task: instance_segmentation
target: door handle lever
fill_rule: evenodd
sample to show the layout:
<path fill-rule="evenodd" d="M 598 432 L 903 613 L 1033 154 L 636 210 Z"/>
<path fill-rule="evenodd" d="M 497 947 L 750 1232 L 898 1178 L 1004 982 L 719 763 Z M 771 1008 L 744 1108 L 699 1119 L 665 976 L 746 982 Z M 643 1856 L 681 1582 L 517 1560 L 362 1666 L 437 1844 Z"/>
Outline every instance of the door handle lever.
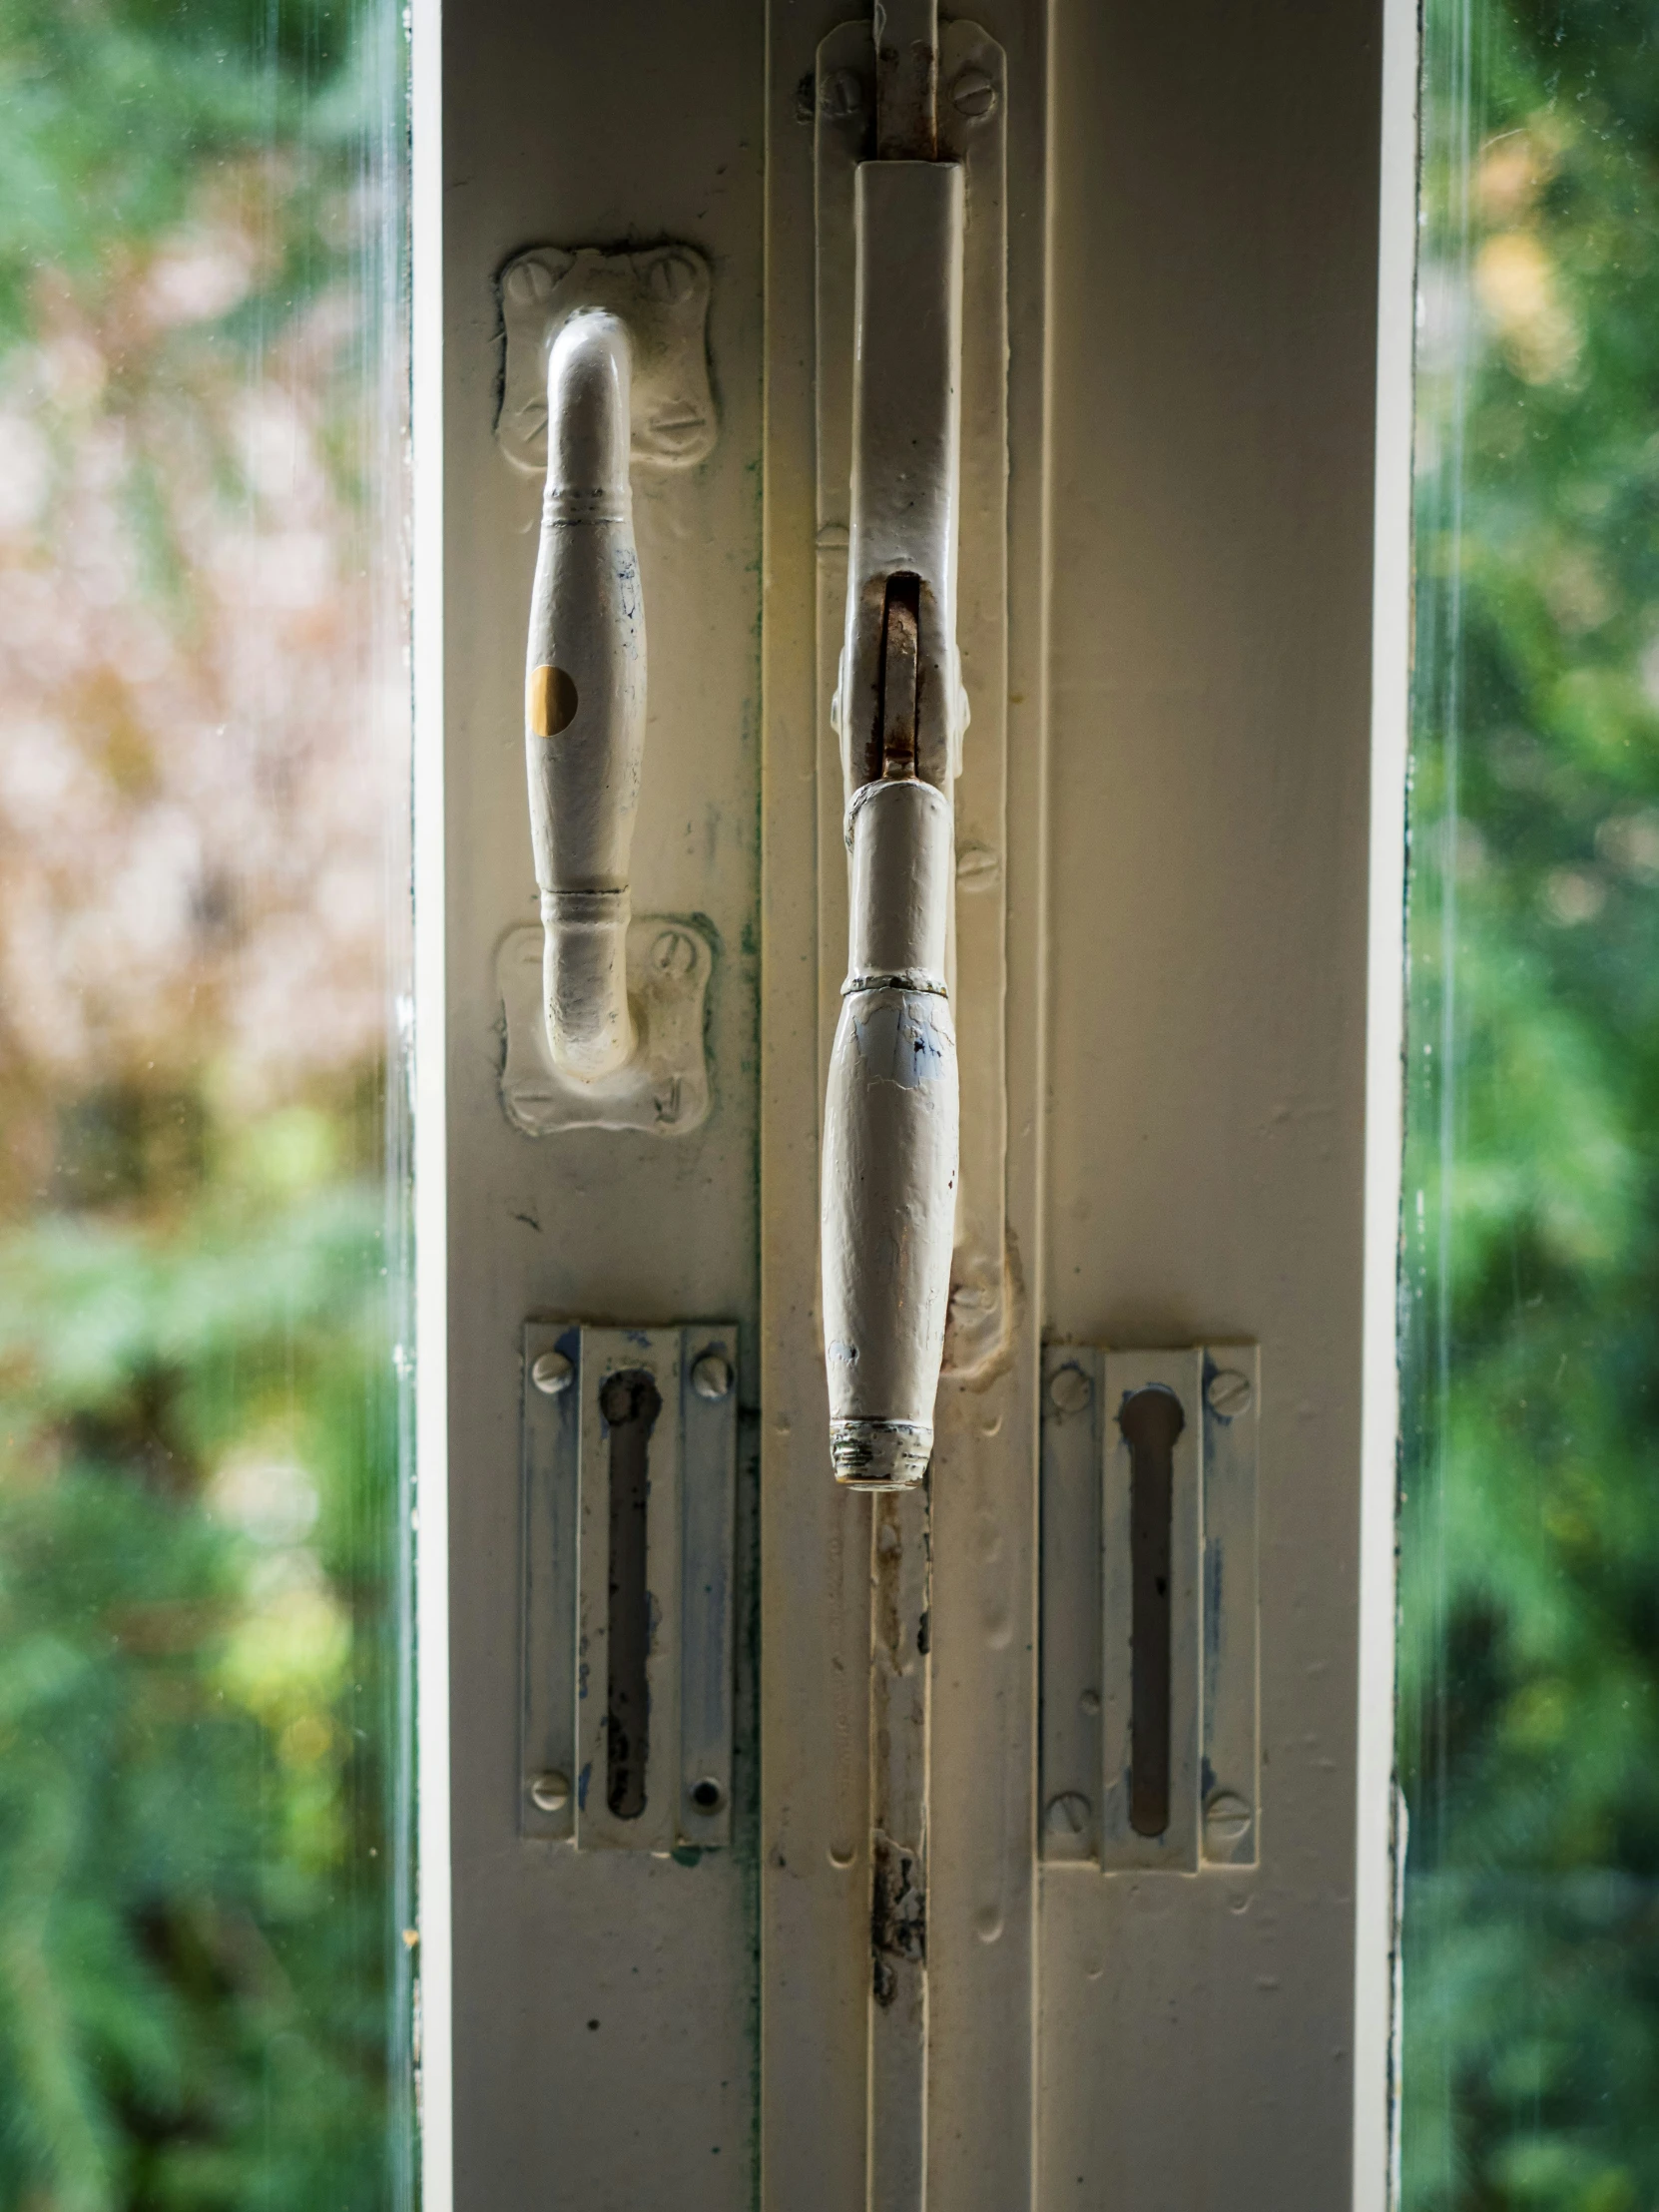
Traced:
<path fill-rule="evenodd" d="M 694 917 L 631 915 L 632 843 L 644 768 L 647 662 L 641 572 L 633 528 L 634 469 L 665 479 L 692 470 L 712 452 L 718 432 L 706 350 L 711 284 L 707 262 L 692 246 L 671 243 L 629 252 L 535 246 L 508 263 L 499 282 L 506 356 L 496 434 L 506 459 L 543 483 L 525 672 L 525 761 L 540 926 L 511 930 L 497 950 L 506 1037 L 500 1091 L 510 1120 L 530 1136 L 594 1126 L 674 1137 L 698 1127 L 710 1106 L 703 1009 L 714 949 Z M 669 587 L 683 597 L 696 580 L 673 577 Z"/>
<path fill-rule="evenodd" d="M 957 1181 L 958 1088 L 947 970 L 954 859 L 953 787 L 965 714 L 955 637 L 963 187 L 957 164 L 881 159 L 860 165 L 856 180 L 856 332 L 846 621 L 835 707 L 847 801 L 849 955 L 827 1087 L 821 1210 L 824 1312 L 833 1471 L 840 1482 L 878 1490 L 920 1483 L 928 1464 L 949 1295 Z"/>
<path fill-rule="evenodd" d="M 915 763 L 917 624 L 906 599 L 915 576 L 900 576 L 885 597 L 881 774 L 856 790 L 850 807 L 850 952 L 830 1069 L 823 1171 L 823 1246 L 833 1469 L 841 1482 L 876 1488 L 906 1487 L 922 1479 L 931 1452 L 933 1403 L 941 1361 L 952 1248 L 957 1151 L 957 1066 L 945 966 L 954 837 L 951 803 L 944 790 L 917 777 Z M 909 696 L 900 706 L 892 700 L 895 673 Z"/>
<path fill-rule="evenodd" d="M 527 648 L 526 745 L 531 829 L 543 931 L 543 994 L 549 1051 L 559 1073 L 591 1083 L 617 1073 L 633 1056 L 637 1039 L 627 989 L 630 854 L 642 764 L 646 697 L 646 646 L 629 472 L 632 346 L 627 328 L 615 313 L 595 309 L 570 316 L 549 348 L 547 372 L 547 467 Z"/>

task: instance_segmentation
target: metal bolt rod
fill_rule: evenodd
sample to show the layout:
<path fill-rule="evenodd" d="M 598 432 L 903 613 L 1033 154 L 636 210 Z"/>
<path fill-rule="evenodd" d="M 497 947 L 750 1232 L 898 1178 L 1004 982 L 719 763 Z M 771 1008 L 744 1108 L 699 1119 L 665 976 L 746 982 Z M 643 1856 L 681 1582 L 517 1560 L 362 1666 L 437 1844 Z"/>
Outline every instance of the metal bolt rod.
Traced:
<path fill-rule="evenodd" d="M 878 159 L 931 161 L 937 159 L 937 77 L 938 43 L 937 0 L 878 0 L 873 12 L 876 55 L 876 150 Z"/>

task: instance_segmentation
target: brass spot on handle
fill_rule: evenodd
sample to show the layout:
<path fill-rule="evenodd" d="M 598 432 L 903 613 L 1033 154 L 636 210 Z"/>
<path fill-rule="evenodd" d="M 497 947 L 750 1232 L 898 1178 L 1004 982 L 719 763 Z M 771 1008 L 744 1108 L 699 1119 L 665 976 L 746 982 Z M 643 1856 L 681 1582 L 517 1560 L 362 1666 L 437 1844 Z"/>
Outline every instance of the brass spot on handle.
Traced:
<path fill-rule="evenodd" d="M 578 692 L 574 679 L 565 671 L 552 665 L 542 665 L 531 670 L 528 687 L 527 714 L 530 733 L 541 738 L 557 737 L 565 731 L 574 719 L 578 709 Z"/>

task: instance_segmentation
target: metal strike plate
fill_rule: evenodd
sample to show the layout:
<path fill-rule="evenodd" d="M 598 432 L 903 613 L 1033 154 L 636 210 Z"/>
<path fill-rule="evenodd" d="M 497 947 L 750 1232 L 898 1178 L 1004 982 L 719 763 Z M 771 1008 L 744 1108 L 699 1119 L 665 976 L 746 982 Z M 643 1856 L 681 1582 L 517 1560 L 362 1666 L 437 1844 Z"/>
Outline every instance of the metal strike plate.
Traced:
<path fill-rule="evenodd" d="M 707 938 L 693 923 L 648 915 L 630 924 L 627 947 L 628 985 L 639 1039 L 635 1056 L 616 1076 L 590 1083 L 565 1076 L 554 1065 L 548 1044 L 542 985 L 543 934 L 537 924 L 516 929 L 504 937 L 497 956 L 497 979 L 503 1012 L 505 1047 L 500 1082 L 503 1104 L 511 1122 L 528 1136 L 544 1136 L 570 1129 L 593 1127 L 679 1137 L 696 1129 L 709 1113 L 710 1085 L 704 1045 L 704 1008 L 714 958 Z"/>
<path fill-rule="evenodd" d="M 531 1322 L 523 1337 L 521 1830 L 523 1836 L 595 1849 L 673 1850 L 725 1846 L 731 1842 L 738 1334 L 731 1323 L 656 1329 L 600 1329 L 573 1323 Z"/>
<path fill-rule="evenodd" d="M 1095 1863 L 1105 1870 L 1197 1872 L 1257 1865 L 1259 1846 L 1257 1463 L 1259 1353 L 1246 1344 L 1138 1354 L 1052 1344 L 1045 1348 L 1041 1458 L 1041 1853 L 1046 1864 Z"/>
<path fill-rule="evenodd" d="M 708 369 L 707 324 L 711 284 L 707 261 L 693 248 L 673 243 L 633 254 L 537 246 L 516 257 L 500 274 L 500 298 L 505 344 L 502 399 L 496 427 L 502 451 L 516 467 L 539 474 L 547 468 L 547 354 L 558 329 L 571 314 L 586 308 L 608 308 L 626 322 L 633 344 L 632 459 L 668 468 L 688 467 L 706 458 L 717 438 L 717 419 Z"/>

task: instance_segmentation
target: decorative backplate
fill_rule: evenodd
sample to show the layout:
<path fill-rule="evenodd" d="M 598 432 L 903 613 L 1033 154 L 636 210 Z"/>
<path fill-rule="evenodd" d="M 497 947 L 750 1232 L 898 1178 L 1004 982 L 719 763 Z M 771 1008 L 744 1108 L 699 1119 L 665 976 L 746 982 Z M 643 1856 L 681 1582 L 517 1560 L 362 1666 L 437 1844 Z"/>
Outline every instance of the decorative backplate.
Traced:
<path fill-rule="evenodd" d="M 709 1114 L 710 1088 L 704 1049 L 704 1004 L 713 962 L 710 943 L 696 926 L 676 918 L 645 916 L 632 921 L 627 939 L 628 989 L 640 1038 L 634 1058 L 614 1078 L 588 1083 L 564 1076 L 554 1066 L 548 1044 L 542 986 L 543 932 L 538 924 L 514 929 L 502 941 L 496 962 L 505 1026 L 505 1052 L 501 1078 L 502 1102 L 511 1121 L 527 1135 L 542 1136 L 583 1126 L 635 1131 L 664 1136 L 687 1135 Z"/>
<path fill-rule="evenodd" d="M 632 459 L 675 469 L 704 460 L 716 441 L 717 421 L 708 368 L 707 327 L 711 282 L 707 262 L 692 247 L 665 245 L 639 252 L 609 253 L 593 248 L 535 247 L 516 257 L 501 273 L 499 289 L 505 340 L 504 384 L 496 434 L 507 458 L 529 473 L 546 469 L 547 354 L 558 329 L 572 314 L 590 308 L 609 308 L 625 323 L 633 340 Z"/>

